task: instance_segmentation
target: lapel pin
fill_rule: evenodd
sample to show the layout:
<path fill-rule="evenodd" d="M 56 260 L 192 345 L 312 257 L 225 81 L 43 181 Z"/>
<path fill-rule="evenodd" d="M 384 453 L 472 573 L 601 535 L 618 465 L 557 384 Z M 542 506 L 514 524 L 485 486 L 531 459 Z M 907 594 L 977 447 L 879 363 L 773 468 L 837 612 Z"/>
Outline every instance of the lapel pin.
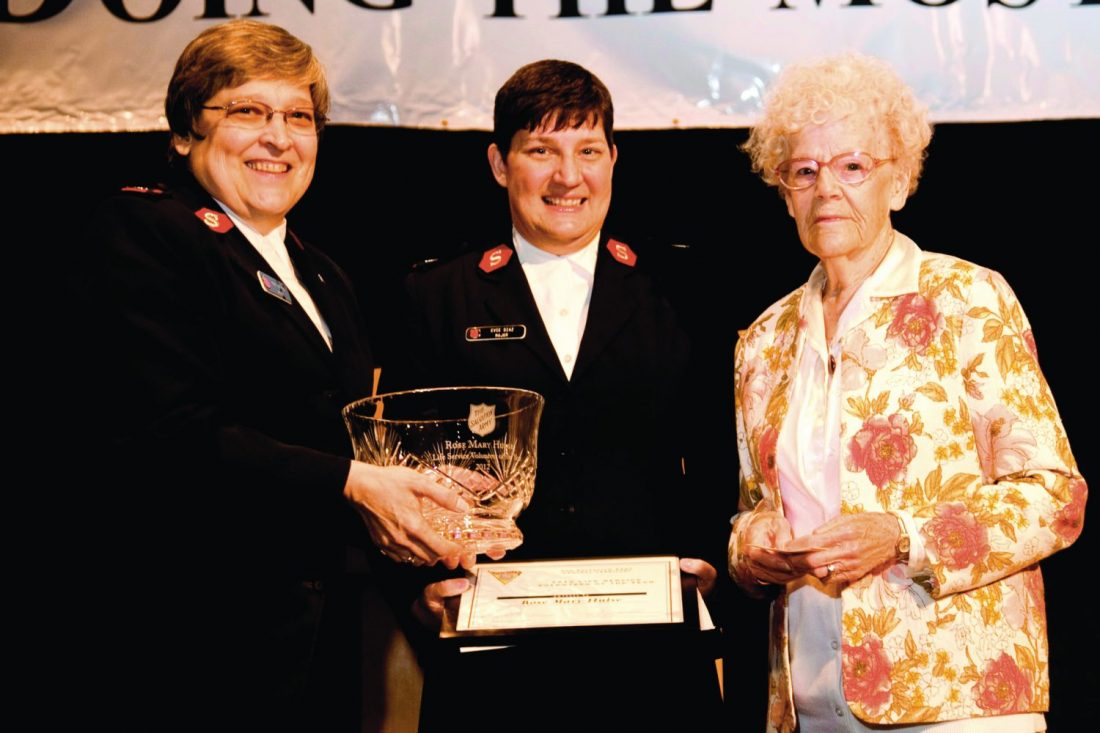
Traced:
<path fill-rule="evenodd" d="M 292 304 L 293 302 L 290 292 L 286 285 L 276 278 L 262 271 L 257 271 L 257 275 L 262 288 L 267 293 L 283 301 L 288 304 Z"/>

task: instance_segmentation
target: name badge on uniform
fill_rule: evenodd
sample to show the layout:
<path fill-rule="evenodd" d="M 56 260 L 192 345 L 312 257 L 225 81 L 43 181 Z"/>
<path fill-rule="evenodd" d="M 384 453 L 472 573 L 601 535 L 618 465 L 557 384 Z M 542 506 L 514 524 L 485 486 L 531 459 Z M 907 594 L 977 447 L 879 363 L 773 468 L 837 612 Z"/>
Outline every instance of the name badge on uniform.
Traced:
<path fill-rule="evenodd" d="M 293 302 L 289 289 L 278 279 L 262 271 L 257 271 L 257 275 L 262 288 L 267 293 L 283 301 L 288 304 L 292 304 Z"/>
<path fill-rule="evenodd" d="M 509 340 L 523 340 L 526 336 L 526 326 L 522 324 L 514 324 L 512 325 L 477 326 L 472 326 L 465 329 L 465 340 L 469 342 Z"/>

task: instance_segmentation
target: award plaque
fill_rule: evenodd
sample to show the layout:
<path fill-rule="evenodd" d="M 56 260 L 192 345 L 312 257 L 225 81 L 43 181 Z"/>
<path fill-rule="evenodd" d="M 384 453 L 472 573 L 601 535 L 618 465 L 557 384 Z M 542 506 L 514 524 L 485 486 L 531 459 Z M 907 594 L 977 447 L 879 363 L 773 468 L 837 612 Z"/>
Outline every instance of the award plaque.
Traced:
<path fill-rule="evenodd" d="M 476 565 L 471 573 L 471 588 L 448 604 L 440 637 L 474 645 L 513 643 L 526 639 L 555 639 L 594 633 L 604 638 L 639 630 L 680 632 L 700 629 L 694 577 L 680 573 L 678 558 L 671 556 L 633 556 L 566 560 L 485 563 Z"/>
<path fill-rule="evenodd" d="M 510 550 L 522 544 L 522 534 L 514 520 L 532 499 L 536 472 L 538 424 L 544 402 L 542 396 L 529 390 L 495 387 L 458 387 L 425 389 L 382 394 L 351 403 L 345 407 L 342 414 L 351 436 L 356 459 L 376 465 L 403 465 L 419 471 L 462 496 L 471 507 L 466 513 L 452 512 L 427 499 L 422 499 L 422 512 L 433 528 L 446 538 L 465 546 L 471 552 L 480 553 L 494 549 Z"/>

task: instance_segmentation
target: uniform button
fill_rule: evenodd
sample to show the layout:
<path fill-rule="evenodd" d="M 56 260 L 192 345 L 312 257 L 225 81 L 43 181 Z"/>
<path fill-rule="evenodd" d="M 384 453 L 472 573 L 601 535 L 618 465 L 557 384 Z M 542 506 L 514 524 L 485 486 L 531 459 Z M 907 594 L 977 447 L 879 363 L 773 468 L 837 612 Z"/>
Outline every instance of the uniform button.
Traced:
<path fill-rule="evenodd" d="M 835 712 L 838 717 L 843 717 L 843 710 L 839 705 L 835 707 Z"/>
<path fill-rule="evenodd" d="M 839 647 L 838 641 L 834 640 L 831 643 L 831 648 L 836 651 Z"/>
<path fill-rule="evenodd" d="M 567 308 L 563 308 L 559 311 L 559 315 L 565 317 L 563 316 L 567 316 L 569 312 Z"/>
<path fill-rule="evenodd" d="M 573 358 L 572 354 L 568 354 L 564 355 L 563 360 L 566 363 L 571 363 Z"/>

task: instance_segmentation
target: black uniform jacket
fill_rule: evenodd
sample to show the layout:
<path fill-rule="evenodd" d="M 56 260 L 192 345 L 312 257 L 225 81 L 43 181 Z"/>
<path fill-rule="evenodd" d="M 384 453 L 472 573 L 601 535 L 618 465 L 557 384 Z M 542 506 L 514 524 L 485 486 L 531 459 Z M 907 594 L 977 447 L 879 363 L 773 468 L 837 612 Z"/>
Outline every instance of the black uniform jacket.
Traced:
<path fill-rule="evenodd" d="M 513 386 L 537 391 L 547 398 L 539 429 L 536 485 L 531 503 L 517 520 L 525 539 L 506 559 L 665 553 L 720 562 L 726 516 L 713 512 L 710 498 L 693 488 L 684 475 L 682 460 L 692 427 L 683 412 L 689 391 L 690 342 L 641 258 L 620 242 L 601 240 L 590 307 L 573 374 L 567 379 L 543 325 L 518 257 L 508 245 L 466 255 L 408 278 L 413 323 L 406 334 L 404 355 L 414 357 L 415 369 L 383 367 L 382 383 L 389 387 L 472 385 Z M 446 729 L 469 692 L 470 680 L 484 681 L 495 700 L 493 715 L 482 715 L 479 724 L 492 729 L 555 729 L 561 724 L 584 730 L 657 723 L 659 727 L 670 718 L 692 725 L 715 719 L 718 696 L 712 661 L 687 650 L 643 642 L 629 645 L 557 645 L 553 650 L 521 648 L 456 656 L 425 644 L 427 667 L 420 730 Z M 669 698 L 672 704 L 657 709 L 628 702 L 653 695 Z M 493 338 L 494 327 L 511 327 L 494 331 L 523 338 Z M 704 486 L 715 495 L 722 487 Z"/>
<path fill-rule="evenodd" d="M 293 264 L 332 333 L 332 352 L 306 314 L 281 287 L 274 272 L 213 200 L 190 179 L 172 190 L 133 189 L 103 204 L 88 233 L 96 261 L 92 271 L 101 351 L 92 357 L 103 366 L 98 431 L 104 439 L 111 491 L 103 508 L 113 573 L 126 573 L 115 632 L 137 667 L 130 676 L 154 696 L 186 697 L 185 711 L 233 705 L 261 716 L 252 722 L 286 714 L 281 702 L 300 698 L 314 682 L 314 671 L 327 662 L 323 648 L 333 604 L 325 596 L 326 584 L 340 584 L 348 545 L 367 541 L 362 523 L 342 496 L 352 450 L 339 412 L 344 403 L 369 394 L 373 366 L 350 283 L 333 261 L 288 232 L 287 245 Z"/>

